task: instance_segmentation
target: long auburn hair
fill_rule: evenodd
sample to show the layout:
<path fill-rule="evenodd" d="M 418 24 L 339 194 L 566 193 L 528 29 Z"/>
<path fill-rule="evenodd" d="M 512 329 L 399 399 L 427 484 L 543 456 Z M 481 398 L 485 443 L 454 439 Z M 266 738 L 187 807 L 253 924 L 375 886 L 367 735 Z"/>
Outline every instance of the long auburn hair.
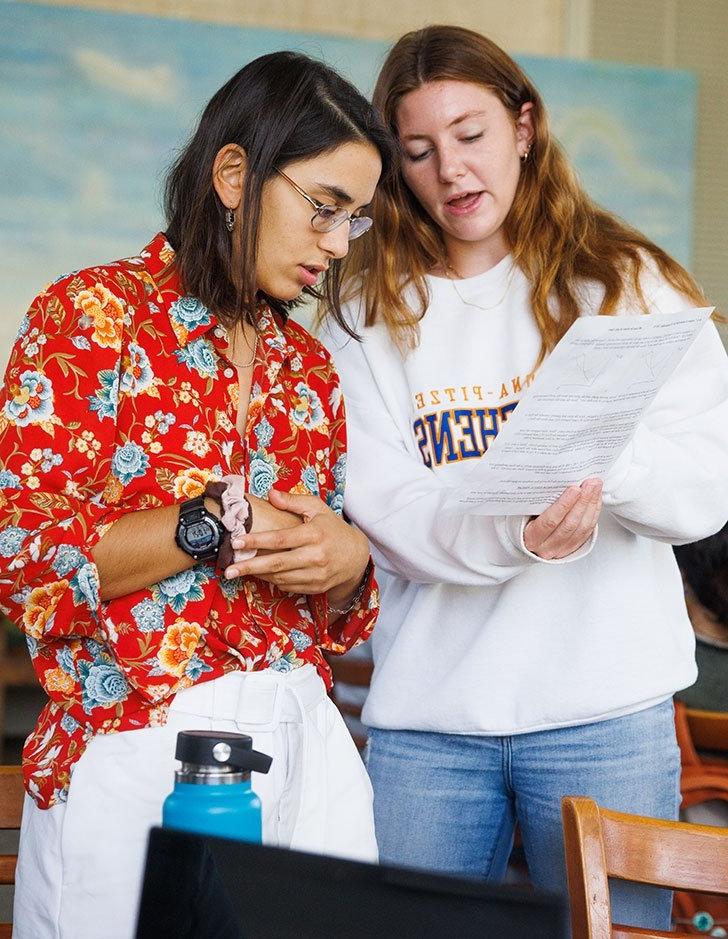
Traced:
<path fill-rule="evenodd" d="M 706 298 L 690 274 L 668 254 L 636 230 L 595 204 L 583 190 L 557 141 L 551 136 L 543 99 L 522 69 L 496 43 L 473 31 L 456 26 L 435 25 L 405 34 L 393 47 L 382 66 L 372 101 L 393 133 L 397 135 L 396 116 L 402 97 L 431 81 L 452 80 L 472 82 L 488 88 L 516 120 L 523 104 L 531 101 L 534 133 L 530 154 L 522 169 L 514 200 L 503 227 L 514 261 L 531 283 L 532 308 L 542 339 L 539 363 L 579 316 L 578 285 L 585 280 L 595 281 L 605 287 L 599 314 L 613 314 L 624 292 L 633 293 L 646 312 L 646 302 L 640 287 L 640 272 L 648 256 L 671 285 L 701 306 Z M 345 295 L 362 292 L 367 325 L 382 321 L 402 351 L 417 344 L 419 324 L 429 301 L 425 275 L 447 258 L 441 231 L 422 207 L 399 173 L 394 173 L 379 186 L 372 209 L 378 237 L 355 243 L 346 265 Z M 407 301 L 414 288 L 414 308 Z"/>
<path fill-rule="evenodd" d="M 176 253 L 175 260 L 184 289 L 198 298 L 227 325 L 243 320 L 256 325 L 258 300 L 263 299 L 284 318 L 298 301 L 286 302 L 256 291 L 256 260 L 261 213 L 261 197 L 264 183 L 287 164 L 333 151 L 347 142 L 368 142 L 379 152 L 385 177 L 397 158 L 396 143 L 371 105 L 352 84 L 322 62 L 292 51 L 281 51 L 258 57 L 240 70 L 209 100 L 194 134 L 173 165 L 166 180 L 165 199 L 168 238 Z M 225 225 L 225 209 L 214 190 L 212 172 L 216 154 L 226 144 L 235 143 L 245 151 L 247 160 L 241 221 L 231 236 Z M 339 299 L 342 270 L 338 259 L 332 261 L 320 288 L 305 288 L 303 293 L 325 301 L 330 312 L 345 329 Z"/>

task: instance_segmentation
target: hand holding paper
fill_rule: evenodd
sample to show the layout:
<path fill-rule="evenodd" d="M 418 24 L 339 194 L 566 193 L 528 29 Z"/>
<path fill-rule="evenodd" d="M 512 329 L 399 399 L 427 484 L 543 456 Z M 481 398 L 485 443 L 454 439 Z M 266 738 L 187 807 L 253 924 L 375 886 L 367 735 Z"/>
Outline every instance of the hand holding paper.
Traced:
<path fill-rule="evenodd" d="M 466 480 L 466 485 L 453 493 L 445 508 L 469 514 L 492 515 L 540 514 L 568 489 L 590 477 L 603 477 L 632 437 L 638 422 L 705 323 L 713 309 L 703 308 L 672 314 L 585 317 L 577 320 L 550 354 L 533 385 Z"/>

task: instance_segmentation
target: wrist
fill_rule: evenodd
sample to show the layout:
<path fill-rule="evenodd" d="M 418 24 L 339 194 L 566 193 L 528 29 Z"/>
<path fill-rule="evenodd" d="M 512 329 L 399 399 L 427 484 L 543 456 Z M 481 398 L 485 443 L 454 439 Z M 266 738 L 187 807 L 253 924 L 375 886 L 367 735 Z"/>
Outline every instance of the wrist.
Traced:
<path fill-rule="evenodd" d="M 368 583 L 372 565 L 371 559 L 369 559 L 360 574 L 332 588 L 327 593 L 327 604 L 329 613 L 339 616 L 349 613 L 355 606 L 361 598 Z"/>

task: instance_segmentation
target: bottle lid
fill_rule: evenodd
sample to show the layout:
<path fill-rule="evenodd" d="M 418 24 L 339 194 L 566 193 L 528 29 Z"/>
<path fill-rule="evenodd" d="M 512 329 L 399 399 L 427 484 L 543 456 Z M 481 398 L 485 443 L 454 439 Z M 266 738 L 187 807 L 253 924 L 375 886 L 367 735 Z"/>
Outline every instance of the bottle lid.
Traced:
<path fill-rule="evenodd" d="M 247 772 L 267 773 L 272 762 L 271 757 L 252 748 L 252 738 L 248 735 L 226 732 L 219 732 L 200 730 L 192 730 L 178 732 L 175 757 L 185 764 L 195 764 L 199 766 L 211 766 L 220 765 Z"/>

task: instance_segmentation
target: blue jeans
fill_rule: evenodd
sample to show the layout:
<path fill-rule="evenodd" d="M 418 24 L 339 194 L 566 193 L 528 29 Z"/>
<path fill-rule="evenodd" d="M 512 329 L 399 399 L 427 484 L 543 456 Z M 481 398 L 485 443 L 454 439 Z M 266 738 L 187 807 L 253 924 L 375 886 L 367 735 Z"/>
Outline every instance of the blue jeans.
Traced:
<path fill-rule="evenodd" d="M 368 747 L 367 767 L 373 784 L 375 827 L 382 862 L 498 880 L 504 877 L 513 840 L 515 822 L 519 824 L 532 883 L 539 887 L 565 894 L 566 880 L 560 803 L 563 795 L 586 795 L 606 808 L 669 819 L 678 818 L 680 761 L 675 735 L 672 700 L 627 716 L 584 725 L 509 736 L 482 736 L 372 729 Z M 613 921 L 669 930 L 671 891 L 619 882 L 612 884 Z"/>

